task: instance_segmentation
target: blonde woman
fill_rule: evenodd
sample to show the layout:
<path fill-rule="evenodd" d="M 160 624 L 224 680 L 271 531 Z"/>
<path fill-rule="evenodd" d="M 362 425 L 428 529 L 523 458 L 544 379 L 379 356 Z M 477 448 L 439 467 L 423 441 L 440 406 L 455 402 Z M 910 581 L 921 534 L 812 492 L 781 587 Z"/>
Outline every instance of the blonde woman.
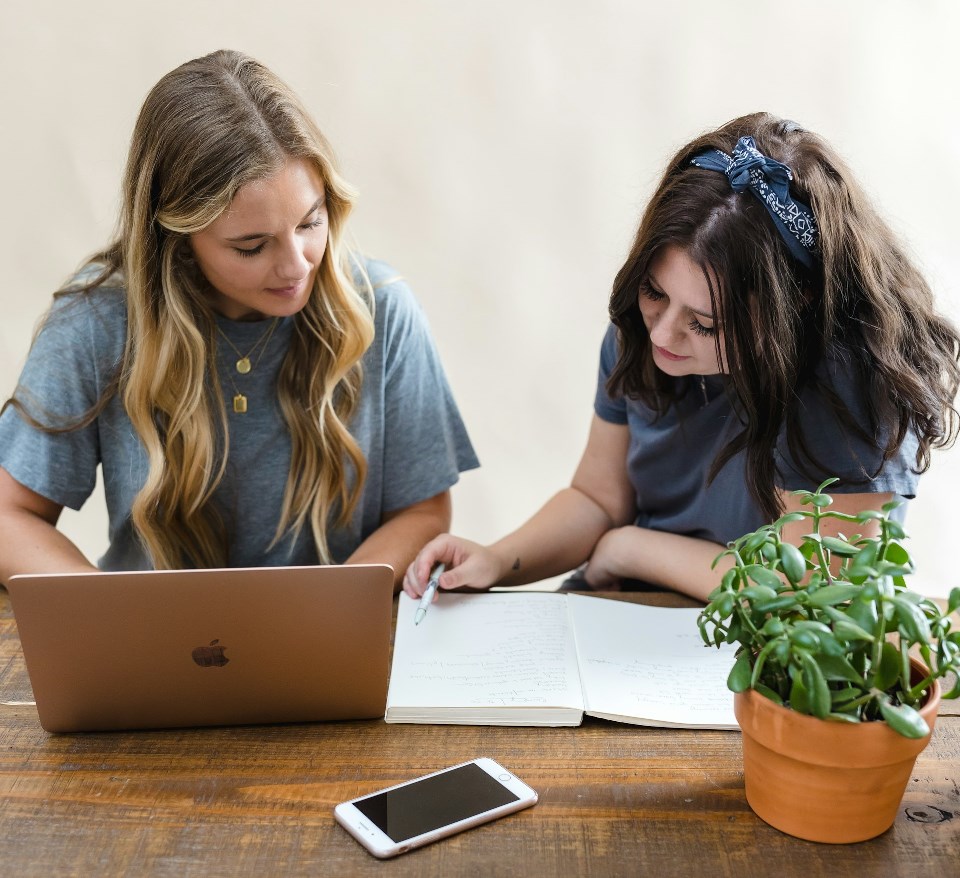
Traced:
<path fill-rule="evenodd" d="M 386 562 L 401 575 L 419 545 L 450 526 L 449 489 L 462 471 L 478 465 L 422 315 L 406 284 L 387 266 L 347 250 L 343 233 L 354 195 L 337 170 L 330 145 L 290 90 L 262 65 L 240 53 L 221 51 L 187 63 L 163 77 L 148 95 L 135 126 L 124 182 L 118 239 L 91 260 L 58 294 L 39 331 L 16 389 L 0 415 L 0 582 L 17 573 L 97 569 L 55 526 L 63 506 L 79 508 L 89 496 L 101 465 L 110 519 L 109 547 L 98 563 L 101 570 Z"/>

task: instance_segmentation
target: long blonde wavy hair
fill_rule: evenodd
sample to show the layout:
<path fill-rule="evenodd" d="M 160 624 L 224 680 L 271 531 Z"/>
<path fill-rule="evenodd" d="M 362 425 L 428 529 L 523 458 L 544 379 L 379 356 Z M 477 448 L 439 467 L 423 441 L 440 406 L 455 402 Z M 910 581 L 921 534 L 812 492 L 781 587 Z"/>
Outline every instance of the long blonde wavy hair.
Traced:
<path fill-rule="evenodd" d="M 225 527 L 211 499 L 224 474 L 229 447 L 229 433 L 223 397 L 216 376 L 216 321 L 207 294 L 208 286 L 193 259 L 188 237 L 208 226 L 224 212 L 241 186 L 274 175 L 290 159 L 307 160 L 318 170 L 325 185 L 329 227 L 327 247 L 306 307 L 294 317 L 294 329 L 278 380 L 279 402 L 292 439 L 292 457 L 274 543 L 289 533 L 299 533 L 308 520 L 321 562 L 329 562 L 327 523 L 346 524 L 355 508 L 366 473 L 366 459 L 347 427 L 357 403 L 362 381 L 361 358 L 373 339 L 373 300 L 369 282 L 344 245 L 344 227 L 355 193 L 339 174 L 330 145 L 292 91 L 269 70 L 250 57 L 234 51 L 219 51 L 186 63 L 164 76 L 148 94 L 134 129 L 124 180 L 119 234 L 114 244 L 89 260 L 103 268 L 83 289 L 92 290 L 119 273 L 126 288 L 128 323 L 123 359 L 111 392 L 118 392 L 148 456 L 148 475 L 132 506 L 132 521 L 156 568 L 225 566 L 228 561 Z M 89 423 L 107 402 L 103 398 L 84 420 Z"/>

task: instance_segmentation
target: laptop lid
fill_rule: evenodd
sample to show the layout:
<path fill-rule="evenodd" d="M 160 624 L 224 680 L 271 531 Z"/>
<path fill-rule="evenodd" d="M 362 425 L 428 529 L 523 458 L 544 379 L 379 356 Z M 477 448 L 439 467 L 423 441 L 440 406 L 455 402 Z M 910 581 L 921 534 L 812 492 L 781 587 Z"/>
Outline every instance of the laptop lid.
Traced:
<path fill-rule="evenodd" d="M 12 576 L 7 586 L 42 727 L 57 732 L 317 721 L 383 717 L 385 708 L 392 620 L 393 569 L 386 565 L 338 566 L 25 575 Z"/>

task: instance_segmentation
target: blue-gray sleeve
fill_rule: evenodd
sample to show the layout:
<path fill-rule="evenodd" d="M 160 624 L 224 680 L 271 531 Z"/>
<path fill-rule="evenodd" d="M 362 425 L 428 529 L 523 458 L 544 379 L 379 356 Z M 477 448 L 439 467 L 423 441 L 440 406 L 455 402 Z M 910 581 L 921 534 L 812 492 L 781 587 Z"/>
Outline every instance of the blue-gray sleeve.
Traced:
<path fill-rule="evenodd" d="M 885 436 L 878 436 L 875 441 L 858 436 L 843 425 L 821 393 L 812 387 L 801 392 L 799 419 L 806 443 L 816 461 L 822 466 L 824 478 L 835 476 L 841 480 L 828 489 L 830 493 L 875 493 L 892 492 L 907 498 L 915 497 L 919 476 L 915 471 L 918 440 L 914 432 L 908 432 L 902 445 L 890 460 L 883 464 L 880 447 L 885 441 Z M 852 365 L 837 351 L 827 356 L 821 368 L 821 379 L 846 405 L 856 423 L 868 425 L 867 413 L 861 389 L 855 379 Z M 775 452 L 779 487 L 787 490 L 810 489 L 810 479 L 802 474 L 802 468 L 791 452 L 786 439 L 785 430 L 781 432 Z M 808 462 L 807 467 L 812 473 L 817 471 Z"/>
<path fill-rule="evenodd" d="M 616 424 L 622 425 L 627 423 L 627 417 L 626 404 L 622 397 L 612 398 L 607 392 L 606 383 L 616 363 L 618 355 L 616 326 L 609 324 L 602 342 L 597 387 L 594 404 L 595 413 L 603 420 Z"/>
<path fill-rule="evenodd" d="M 456 405 L 431 336 L 425 315 L 404 282 L 395 280 L 378 299 L 378 319 L 384 333 L 384 410 L 383 509 L 387 512 L 398 510 L 441 493 L 458 481 L 460 472 L 477 467 L 479 463 Z"/>
<path fill-rule="evenodd" d="M 31 417 L 45 425 L 56 426 L 75 421 L 95 404 L 99 396 L 95 350 L 92 340 L 91 314 L 88 304 L 74 295 L 56 300 L 28 355 L 14 395 Z M 97 427 L 94 422 L 84 428 L 49 434 L 28 424 L 13 406 L 9 405 L 0 417 L 0 464 L 16 481 L 53 502 L 78 510 L 93 490 L 100 456 Z"/>

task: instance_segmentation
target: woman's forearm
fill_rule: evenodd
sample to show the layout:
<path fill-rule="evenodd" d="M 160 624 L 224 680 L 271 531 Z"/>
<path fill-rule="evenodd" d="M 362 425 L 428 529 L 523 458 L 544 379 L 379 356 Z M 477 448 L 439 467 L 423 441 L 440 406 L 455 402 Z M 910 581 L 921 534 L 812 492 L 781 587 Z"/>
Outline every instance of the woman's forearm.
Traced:
<path fill-rule="evenodd" d="M 572 570 L 587 560 L 603 533 L 612 526 L 609 515 L 595 502 L 576 488 L 566 488 L 555 495 L 531 518 L 519 528 L 488 547 L 499 560 L 502 572 L 496 584 L 509 586 L 533 582 Z"/>
<path fill-rule="evenodd" d="M 395 590 L 399 590 L 404 573 L 421 546 L 439 534 L 449 529 L 451 521 L 451 502 L 449 492 L 444 492 L 427 500 L 387 515 L 380 527 L 368 536 L 346 561 L 351 564 L 374 563 L 384 563 L 392 566 L 395 573 Z"/>
<path fill-rule="evenodd" d="M 0 583 L 6 584 L 12 575 L 27 573 L 52 573 L 93 571 L 98 570 L 72 542 L 51 523 L 36 513 L 24 510 L 6 510 L 0 514 Z"/>
<path fill-rule="evenodd" d="M 712 569 L 713 560 L 724 550 L 722 546 L 711 541 L 633 526 L 625 526 L 608 531 L 599 542 L 585 572 L 585 579 L 592 585 L 601 587 L 620 579 L 637 579 L 703 600 L 719 584 L 722 574 L 730 565 L 729 559 L 724 558 Z"/>

